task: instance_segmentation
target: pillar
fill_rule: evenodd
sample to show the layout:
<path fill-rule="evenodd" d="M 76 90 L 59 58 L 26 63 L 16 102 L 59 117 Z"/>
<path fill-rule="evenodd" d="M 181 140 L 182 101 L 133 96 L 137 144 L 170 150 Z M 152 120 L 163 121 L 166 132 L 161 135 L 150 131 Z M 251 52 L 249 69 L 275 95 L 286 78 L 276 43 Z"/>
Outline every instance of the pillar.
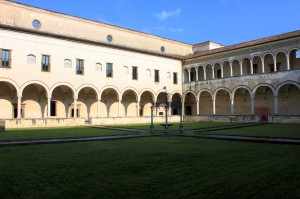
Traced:
<path fill-rule="evenodd" d="M 184 117 L 185 113 L 185 106 L 184 105 L 185 103 L 183 99 L 182 104 L 182 114 Z"/>
<path fill-rule="evenodd" d="M 100 100 L 102 99 L 97 99 L 97 117 L 100 117 L 100 110 L 101 112 L 100 105 Z"/>
<path fill-rule="evenodd" d="M 21 106 L 22 100 L 22 96 L 18 96 L 18 100 L 17 111 L 17 118 L 20 119 L 22 118 L 21 112 L 22 104 Z"/>
<path fill-rule="evenodd" d="M 243 70 L 242 63 L 243 62 L 239 61 L 240 69 L 240 74 L 242 77 L 243 74 Z"/>
<path fill-rule="evenodd" d="M 251 98 L 251 110 L 253 116 L 255 113 L 255 98 L 253 95 Z"/>
<path fill-rule="evenodd" d="M 214 68 L 212 65 L 212 79 L 215 79 Z"/>
<path fill-rule="evenodd" d="M 287 63 L 287 70 L 290 70 L 290 63 L 289 54 L 286 55 Z"/>
<path fill-rule="evenodd" d="M 278 115 L 278 96 L 275 96 L 275 115 Z"/>
<path fill-rule="evenodd" d="M 140 115 L 140 110 L 139 112 L 140 108 L 140 102 L 141 101 L 137 100 L 137 107 L 136 114 L 138 118 Z"/>
<path fill-rule="evenodd" d="M 51 116 L 51 98 L 46 99 L 48 100 L 48 110 L 46 111 L 48 111 L 47 115 L 49 119 Z"/>
<path fill-rule="evenodd" d="M 250 63 L 250 72 L 252 76 L 253 74 L 253 60 L 251 58 Z"/>
<path fill-rule="evenodd" d="M 277 72 L 277 64 L 276 57 L 273 57 L 274 63 L 274 72 Z"/>
<path fill-rule="evenodd" d="M 264 61 L 264 57 L 261 58 L 262 66 L 262 73 L 265 73 L 265 66 Z"/>
<path fill-rule="evenodd" d="M 219 67 L 221 68 L 221 78 L 223 78 L 223 66 Z"/>
<path fill-rule="evenodd" d="M 234 98 L 230 99 L 231 103 L 231 114 L 234 114 L 234 99 L 232 99 Z"/>
<path fill-rule="evenodd" d="M 74 99 L 74 118 L 77 118 L 77 99 Z"/>
<path fill-rule="evenodd" d="M 206 79 L 206 67 L 203 67 L 204 75 L 204 82 Z"/>
<path fill-rule="evenodd" d="M 217 114 L 216 113 L 215 104 L 215 99 L 212 99 L 212 103 L 213 107 L 212 106 L 213 111 L 213 115 Z"/>
<path fill-rule="evenodd" d="M 232 62 L 230 62 L 230 77 L 234 76 L 233 75 L 233 69 Z"/>
<path fill-rule="evenodd" d="M 118 117 L 120 117 L 120 112 L 121 104 L 121 100 L 118 100 Z"/>
<path fill-rule="evenodd" d="M 188 82 L 191 82 L 191 76 L 190 78 L 191 73 L 189 69 L 188 72 Z"/>
<path fill-rule="evenodd" d="M 199 112 L 199 100 L 196 100 L 196 111 L 197 115 L 201 114 Z"/>
<path fill-rule="evenodd" d="M 196 75 L 196 82 L 199 81 L 198 68 L 195 69 Z"/>

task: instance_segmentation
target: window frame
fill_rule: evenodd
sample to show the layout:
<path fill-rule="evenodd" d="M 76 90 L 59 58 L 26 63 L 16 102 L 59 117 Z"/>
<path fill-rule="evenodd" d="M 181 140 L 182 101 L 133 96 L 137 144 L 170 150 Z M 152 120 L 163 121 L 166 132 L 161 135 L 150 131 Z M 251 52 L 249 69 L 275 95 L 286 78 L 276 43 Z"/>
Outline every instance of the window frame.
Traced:
<path fill-rule="evenodd" d="M 113 63 L 106 63 L 106 77 L 113 78 Z"/>
<path fill-rule="evenodd" d="M 173 84 L 178 84 L 178 77 L 177 72 L 173 72 Z"/>
<path fill-rule="evenodd" d="M 138 80 L 138 67 L 136 66 L 132 66 L 132 80 Z"/>
<path fill-rule="evenodd" d="M 0 57 L 1 61 L 1 68 L 10 68 L 11 66 L 11 50 L 7 49 L 1 49 L 1 53 Z M 5 54 L 5 61 L 3 58 L 4 52 Z"/>
<path fill-rule="evenodd" d="M 154 81 L 155 83 L 159 83 L 160 81 L 159 72 L 160 71 L 155 69 L 154 72 Z"/>
<path fill-rule="evenodd" d="M 44 54 L 42 54 L 41 65 L 41 71 L 44 72 L 50 72 L 50 64 L 51 66 L 50 61 L 50 55 Z M 47 58 L 45 61 L 47 60 L 46 64 L 45 62 L 44 64 L 44 58 Z"/>
<path fill-rule="evenodd" d="M 84 59 L 82 59 L 76 58 L 76 74 L 79 75 L 84 75 Z"/>

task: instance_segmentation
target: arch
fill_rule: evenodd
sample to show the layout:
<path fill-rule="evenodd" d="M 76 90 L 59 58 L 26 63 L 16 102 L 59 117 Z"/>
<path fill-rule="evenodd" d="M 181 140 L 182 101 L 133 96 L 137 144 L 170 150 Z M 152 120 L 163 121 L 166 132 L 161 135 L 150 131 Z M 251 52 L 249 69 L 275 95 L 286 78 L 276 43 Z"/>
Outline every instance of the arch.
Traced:
<path fill-rule="evenodd" d="M 283 53 L 287 56 L 288 55 L 286 51 L 282 50 L 280 50 L 276 51 L 277 52 L 273 55 L 277 56 L 279 53 Z"/>
<path fill-rule="evenodd" d="M 234 100 L 235 92 L 239 89 L 246 89 L 249 93 L 251 96 L 252 98 L 252 93 L 250 88 L 246 86 L 242 85 L 238 85 L 240 86 L 236 86 L 232 91 L 232 97 Z"/>
<path fill-rule="evenodd" d="M 72 61 L 69 59 L 65 59 L 64 62 L 64 67 L 67 68 L 72 68 Z"/>
<path fill-rule="evenodd" d="M 300 51 L 300 48 L 296 47 L 291 48 L 288 52 L 289 55 L 292 51 L 297 50 L 295 51 Z"/>
<path fill-rule="evenodd" d="M 267 55 L 271 55 L 272 57 L 276 56 L 271 52 L 268 52 L 264 53 L 262 57 L 265 59 L 265 58 Z"/>
<path fill-rule="evenodd" d="M 110 86 L 106 86 L 101 89 L 99 94 L 100 98 L 101 98 L 104 91 L 108 89 L 112 89 L 116 91 L 118 99 L 120 99 L 120 92 L 119 91 L 115 86 L 109 85 Z"/>
<path fill-rule="evenodd" d="M 196 77 L 196 73 L 197 71 L 195 67 L 192 67 L 189 69 L 190 73 L 190 82 L 194 82 L 197 81 Z"/>
<path fill-rule="evenodd" d="M 70 88 L 73 92 L 73 96 L 75 97 L 76 89 L 73 87 L 74 86 L 69 83 L 65 82 L 60 82 L 55 84 L 50 88 L 49 97 L 51 97 L 53 92 L 55 89 L 56 88 L 60 86 L 65 86 Z"/>
<path fill-rule="evenodd" d="M 214 70 L 215 78 L 219 79 L 223 77 L 223 73 L 222 75 L 223 71 L 222 73 L 223 68 L 220 62 L 215 62 L 213 65 Z"/>
<path fill-rule="evenodd" d="M 211 90 L 207 89 L 203 89 L 198 92 L 199 106 L 199 114 L 202 115 L 213 115 L 213 94 Z"/>
<path fill-rule="evenodd" d="M 276 96 L 276 91 L 274 87 L 270 84 L 264 83 L 263 83 L 256 85 L 252 90 L 252 96 L 255 96 L 255 94 L 258 88 L 262 87 L 266 87 L 270 88 L 273 93 L 274 96 Z"/>
<path fill-rule="evenodd" d="M 205 68 L 203 65 L 198 65 L 198 81 L 204 81 L 205 79 L 205 70 L 204 72 Z"/>
<path fill-rule="evenodd" d="M 21 97 L 24 90 L 28 85 L 35 84 L 42 86 L 45 90 L 47 94 L 48 99 L 51 95 L 50 96 L 50 92 L 49 88 L 44 82 L 36 80 L 30 80 L 32 81 L 28 81 L 21 86 L 20 91 Z"/>
<path fill-rule="evenodd" d="M 10 79 L 6 78 L 0 77 L 0 82 L 5 82 L 9 83 L 14 86 L 17 92 L 17 95 L 20 96 L 21 96 L 22 93 L 20 93 L 20 88 L 18 84 L 14 81 Z"/>
<path fill-rule="evenodd" d="M 229 94 L 230 98 L 231 99 L 232 99 L 232 95 L 230 90 L 228 88 L 224 87 L 221 87 L 215 90 L 213 95 L 214 97 L 214 99 L 216 99 L 216 95 L 220 90 L 224 90 Z"/>
<path fill-rule="evenodd" d="M 189 71 L 188 73 L 189 69 L 184 69 L 183 72 L 183 77 L 184 83 L 190 82 L 189 81 Z"/>
<path fill-rule="evenodd" d="M 3 78 L 0 78 L 0 117 L 1 119 L 16 118 L 17 116 L 17 108 L 18 98 L 17 100 L 18 94 L 18 86 L 12 81 L 4 81 Z"/>
<path fill-rule="evenodd" d="M 229 89 L 225 87 L 221 87 L 221 88 L 216 89 L 214 93 L 215 112 L 215 114 L 222 115 L 230 115 L 231 113 L 231 101 L 232 97 L 231 93 Z M 224 92 L 225 92 L 225 94 L 221 94 Z"/>
<path fill-rule="evenodd" d="M 281 83 L 277 86 L 275 92 L 277 97 L 278 95 L 278 93 L 281 88 L 282 87 L 289 84 L 295 85 L 300 91 L 300 84 L 298 82 L 292 81 L 285 81 Z"/>
<path fill-rule="evenodd" d="M 300 84 L 296 83 L 298 82 L 291 81 L 287 81 L 282 83 L 276 88 L 276 91 L 278 99 L 278 114 L 283 115 L 299 115 L 300 111 L 300 100 L 299 102 L 300 94 Z"/>
<path fill-rule="evenodd" d="M 290 70 L 300 69 L 300 63 L 299 54 L 296 52 L 300 52 L 300 48 L 296 47 L 295 47 L 291 49 L 290 49 L 288 53 L 288 59 L 290 67 Z"/>
<path fill-rule="evenodd" d="M 152 96 L 152 101 L 155 101 L 156 97 L 155 99 L 155 94 L 153 90 L 147 88 L 142 90 L 141 91 L 139 96 L 139 100 L 140 100 L 143 93 L 145 92 L 149 92 Z"/>
<path fill-rule="evenodd" d="M 27 57 L 27 64 L 36 64 L 36 56 L 32 54 L 28 54 Z"/>
<path fill-rule="evenodd" d="M 206 78 L 206 80 L 210 80 L 214 79 L 214 75 L 213 66 L 211 63 L 207 63 L 206 65 L 205 63 Z"/>
<path fill-rule="evenodd" d="M 198 106 L 197 104 L 198 102 L 196 93 L 193 91 L 188 91 L 184 93 L 184 99 L 183 97 L 184 101 L 183 100 L 184 104 L 184 107 L 183 107 L 185 115 L 197 115 L 198 113 L 198 109 L 197 111 Z"/>
<path fill-rule="evenodd" d="M 262 73 L 263 71 L 263 65 L 262 60 L 263 58 L 258 54 L 256 54 L 251 57 L 253 66 L 253 74 Z"/>
<path fill-rule="evenodd" d="M 276 57 L 277 71 L 281 71 L 288 70 L 288 59 L 287 59 L 288 57 L 286 52 L 282 50 L 280 50 L 276 52 L 275 57 Z"/>
<path fill-rule="evenodd" d="M 225 60 L 221 63 L 223 64 L 221 65 L 223 69 L 223 76 L 224 78 L 229 77 L 230 77 L 231 74 L 230 69 L 230 61 L 229 60 Z"/>
<path fill-rule="evenodd" d="M 95 92 L 97 96 L 97 100 L 98 98 L 100 101 L 101 97 L 100 95 L 99 97 L 99 91 L 96 86 L 95 86 L 91 84 L 84 84 L 80 86 L 77 90 L 75 94 L 75 98 L 77 99 L 80 92 L 83 88 L 88 88 L 88 87 L 93 89 Z"/>
<path fill-rule="evenodd" d="M 196 100 L 197 98 L 197 96 L 195 92 L 193 91 L 187 91 L 183 93 L 183 100 L 185 100 L 186 96 L 188 93 L 192 93 L 194 96 Z"/>
<path fill-rule="evenodd" d="M 240 60 L 241 59 L 235 58 L 233 59 L 232 59 L 230 63 L 231 63 L 232 69 L 232 76 L 240 76 L 241 74 L 241 64 L 242 64 Z"/>
<path fill-rule="evenodd" d="M 164 89 L 162 89 L 158 91 L 155 96 L 155 101 L 157 101 L 158 96 L 162 93 L 166 93 L 166 90 Z M 167 98 L 169 102 L 170 100 L 170 95 L 171 94 L 167 93 L 167 97 L 169 98 Z"/>
<path fill-rule="evenodd" d="M 251 58 L 250 58 L 247 56 L 246 56 L 241 59 L 242 67 L 242 74 L 245 75 L 250 75 L 251 73 L 251 67 L 252 69 L 251 62 Z"/>
<path fill-rule="evenodd" d="M 208 89 L 204 88 L 206 89 L 202 89 L 198 92 L 197 96 L 197 99 L 200 99 L 201 93 L 204 92 L 208 92 L 211 96 L 212 100 L 214 96 L 212 91 Z"/>
<path fill-rule="evenodd" d="M 232 114 L 241 115 L 251 115 L 252 113 L 252 97 L 251 90 L 249 87 L 241 85 L 234 88 L 232 92 L 233 105 Z"/>
<path fill-rule="evenodd" d="M 134 93 L 136 97 L 136 101 L 139 101 L 139 97 L 138 92 L 135 88 L 131 87 L 128 87 L 124 89 L 123 90 L 120 95 L 121 96 L 121 100 L 125 92 L 130 91 L 130 90 L 134 92 L 132 93 Z"/>
<path fill-rule="evenodd" d="M 102 64 L 99 62 L 98 61 L 95 65 L 96 72 L 97 71 L 102 71 Z"/>
<path fill-rule="evenodd" d="M 173 91 L 171 94 L 170 98 L 172 101 L 172 97 L 176 94 L 178 94 L 180 97 L 181 101 L 183 101 L 181 92 L 179 91 Z"/>

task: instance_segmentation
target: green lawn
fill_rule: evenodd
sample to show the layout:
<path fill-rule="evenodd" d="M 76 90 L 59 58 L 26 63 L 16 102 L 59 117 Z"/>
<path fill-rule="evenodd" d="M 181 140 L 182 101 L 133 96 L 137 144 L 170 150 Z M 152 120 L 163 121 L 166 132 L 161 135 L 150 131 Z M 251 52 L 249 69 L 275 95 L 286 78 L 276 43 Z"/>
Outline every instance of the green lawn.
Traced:
<path fill-rule="evenodd" d="M 263 125 L 248 127 L 235 129 L 212 131 L 201 132 L 201 133 L 214 134 L 236 135 L 253 136 L 273 137 L 290 138 L 300 138 L 300 124 L 265 124 L 267 125 Z"/>
<path fill-rule="evenodd" d="M 263 198 L 281 199 L 286 198 L 300 198 L 300 146 L 237 142 L 180 137 L 152 137 L 138 139 L 62 144 L 38 145 L 0 148 L 0 198 L 53 198 L 57 199 L 74 198 L 159 198 L 203 198 L 207 199 L 214 198 L 220 199 L 225 198 L 235 199 L 252 198 L 258 199 Z"/>
<path fill-rule="evenodd" d="M 103 129 L 96 128 L 82 127 L 65 127 L 61 128 L 56 127 L 58 128 L 42 128 L 20 129 L 8 129 L 6 132 L 0 133 L 0 141 L 3 140 L 10 140 L 31 139 L 53 138 L 72 137 L 96 136 L 113 135 L 132 134 L 131 132 Z"/>

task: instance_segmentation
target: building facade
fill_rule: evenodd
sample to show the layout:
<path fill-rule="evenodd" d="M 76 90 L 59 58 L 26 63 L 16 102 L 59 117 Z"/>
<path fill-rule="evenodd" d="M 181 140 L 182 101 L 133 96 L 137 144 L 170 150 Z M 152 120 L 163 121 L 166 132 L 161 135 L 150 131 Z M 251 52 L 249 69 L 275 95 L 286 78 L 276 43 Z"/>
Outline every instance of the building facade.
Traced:
<path fill-rule="evenodd" d="M 151 107 L 154 102 L 181 102 L 186 119 L 192 118 L 205 121 L 210 117 L 226 118 L 236 115 L 262 120 L 271 120 L 276 116 L 297 118 L 300 112 L 299 104 L 300 94 L 299 88 L 300 66 L 300 32 L 298 31 L 226 47 L 213 42 L 208 42 L 192 45 L 123 28 L 42 9 L 9 1 L 0 0 L 0 48 L 1 52 L 0 77 L 0 119 L 5 119 L 7 127 L 58 126 L 81 125 L 87 122 L 94 124 L 133 123 L 150 122 Z M 160 122 L 167 113 L 172 121 L 179 121 L 179 109 L 173 107 L 166 113 L 160 107 L 154 111 L 155 121 Z"/>

